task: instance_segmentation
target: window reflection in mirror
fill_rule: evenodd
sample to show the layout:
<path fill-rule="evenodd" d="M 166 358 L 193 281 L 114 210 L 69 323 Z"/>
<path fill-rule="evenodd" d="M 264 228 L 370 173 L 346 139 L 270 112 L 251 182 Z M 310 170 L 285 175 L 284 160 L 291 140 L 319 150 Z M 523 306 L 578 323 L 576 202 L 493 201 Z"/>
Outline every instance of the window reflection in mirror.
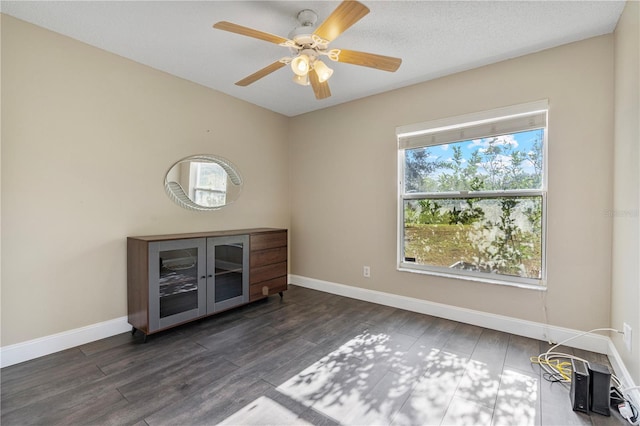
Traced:
<path fill-rule="evenodd" d="M 170 198 L 183 207 L 194 210 L 212 210 L 220 208 L 234 201 L 238 198 L 242 185 L 242 180 L 235 166 L 225 158 L 209 155 L 198 155 L 183 159 L 174 164 L 167 173 L 165 179 L 165 188 Z"/>
<path fill-rule="evenodd" d="M 197 204 L 209 207 L 213 207 L 226 204 L 227 175 L 220 165 L 214 163 L 190 162 L 191 175 L 195 175 L 194 185 L 190 185 L 190 193 L 191 197 Z"/>

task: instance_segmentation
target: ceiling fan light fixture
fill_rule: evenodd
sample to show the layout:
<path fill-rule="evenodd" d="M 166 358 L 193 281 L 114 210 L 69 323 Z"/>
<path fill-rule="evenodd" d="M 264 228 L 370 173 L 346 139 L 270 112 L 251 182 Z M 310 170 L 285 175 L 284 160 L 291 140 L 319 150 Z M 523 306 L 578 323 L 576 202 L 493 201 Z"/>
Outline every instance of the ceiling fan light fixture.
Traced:
<path fill-rule="evenodd" d="M 326 81 L 331 77 L 333 73 L 333 69 L 329 68 L 325 63 L 320 60 L 316 60 L 314 64 L 314 69 L 317 73 L 319 82 L 322 83 Z"/>
<path fill-rule="evenodd" d="M 293 81 L 298 84 L 304 86 L 308 86 L 310 83 L 308 74 L 304 74 L 306 75 L 294 75 L 293 77 Z"/>
<path fill-rule="evenodd" d="M 306 54 L 301 54 L 293 59 L 291 62 L 291 67 L 294 73 L 299 76 L 306 76 L 310 68 L 310 63 L 309 58 Z"/>

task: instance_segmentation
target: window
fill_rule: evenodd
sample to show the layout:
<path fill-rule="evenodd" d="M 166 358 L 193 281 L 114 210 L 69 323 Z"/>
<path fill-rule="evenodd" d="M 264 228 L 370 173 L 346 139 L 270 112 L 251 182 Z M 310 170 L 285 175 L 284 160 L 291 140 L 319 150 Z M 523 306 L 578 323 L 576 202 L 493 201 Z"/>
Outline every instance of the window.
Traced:
<path fill-rule="evenodd" d="M 529 286 L 543 286 L 545 279 L 546 148 L 547 101 L 533 103 L 398 128 L 400 193 L 399 200 L 399 222 L 398 269 L 479 280 Z"/>
<path fill-rule="evenodd" d="M 227 182 L 227 175 L 224 169 L 218 163 L 192 162 L 191 165 L 192 171 L 195 175 L 194 184 L 192 188 L 193 192 L 192 200 L 197 204 L 205 206 L 220 206 L 226 204 Z"/>

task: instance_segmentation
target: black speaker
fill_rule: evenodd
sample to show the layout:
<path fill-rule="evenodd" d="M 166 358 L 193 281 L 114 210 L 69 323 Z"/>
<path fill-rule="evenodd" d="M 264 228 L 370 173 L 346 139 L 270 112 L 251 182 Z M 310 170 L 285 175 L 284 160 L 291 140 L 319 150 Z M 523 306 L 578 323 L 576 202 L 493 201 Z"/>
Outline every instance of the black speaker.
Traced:
<path fill-rule="evenodd" d="M 610 391 L 611 373 L 608 367 L 604 365 L 593 363 L 589 363 L 590 385 L 590 396 L 591 394 L 590 410 L 601 415 L 610 416 Z"/>
<path fill-rule="evenodd" d="M 590 379 L 589 371 L 587 363 L 573 359 L 571 360 L 572 366 L 572 373 L 570 393 L 571 404 L 574 411 L 580 411 L 585 413 L 589 413 Z"/>

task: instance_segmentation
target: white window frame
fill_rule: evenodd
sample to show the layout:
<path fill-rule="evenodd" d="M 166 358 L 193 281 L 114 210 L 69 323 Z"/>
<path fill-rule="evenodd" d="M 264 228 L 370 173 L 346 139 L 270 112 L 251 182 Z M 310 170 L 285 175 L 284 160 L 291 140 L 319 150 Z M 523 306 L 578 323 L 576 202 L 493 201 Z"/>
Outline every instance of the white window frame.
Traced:
<path fill-rule="evenodd" d="M 417 273 L 496 284 L 501 284 L 541 290 L 546 289 L 546 250 L 548 139 L 548 100 L 538 101 L 420 123 L 397 127 L 396 132 L 398 144 L 398 171 L 397 262 L 397 269 L 401 271 Z M 430 198 L 481 198 L 519 196 L 542 196 L 541 241 L 541 278 L 537 279 L 454 269 L 406 262 L 404 258 L 404 200 Z M 405 193 L 405 150 L 515 133 L 544 127 L 542 183 L 540 190 L 474 191 L 410 193 Z"/>

